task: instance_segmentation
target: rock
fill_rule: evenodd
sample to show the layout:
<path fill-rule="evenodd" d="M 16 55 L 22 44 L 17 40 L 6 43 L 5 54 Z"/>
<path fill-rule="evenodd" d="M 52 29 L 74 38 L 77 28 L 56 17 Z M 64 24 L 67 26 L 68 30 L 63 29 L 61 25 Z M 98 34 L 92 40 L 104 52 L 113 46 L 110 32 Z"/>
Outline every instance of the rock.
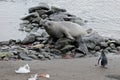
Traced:
<path fill-rule="evenodd" d="M 50 36 L 48 34 L 45 30 L 43 33 L 42 31 L 41 37 L 44 37 L 45 38 Z"/>
<path fill-rule="evenodd" d="M 25 29 L 33 29 L 35 27 L 31 25 L 33 24 L 28 24 Z"/>
<path fill-rule="evenodd" d="M 24 29 L 29 23 L 29 21 L 25 20 L 23 20 L 23 22 L 19 24 L 20 26 L 19 30 L 22 31 L 24 31 Z"/>
<path fill-rule="evenodd" d="M 94 53 L 94 56 L 97 56 L 95 57 L 100 56 L 101 52 L 99 51 L 98 51 Z"/>
<path fill-rule="evenodd" d="M 116 41 L 116 46 L 120 46 L 120 39 L 119 39 L 117 40 Z"/>
<path fill-rule="evenodd" d="M 101 49 L 100 46 L 95 46 L 94 50 L 97 51 L 99 51 Z"/>
<path fill-rule="evenodd" d="M 39 59 L 44 60 L 45 60 L 45 57 L 41 54 L 39 54 L 38 57 Z"/>
<path fill-rule="evenodd" d="M 97 44 L 99 44 L 104 41 L 103 37 L 101 36 L 96 32 L 90 29 L 89 31 L 88 29 L 88 34 L 82 37 L 83 40 L 88 48 L 89 49 L 94 49 Z"/>
<path fill-rule="evenodd" d="M 69 51 L 73 50 L 75 47 L 76 46 L 70 45 L 66 45 L 61 49 L 59 50 L 63 53 L 61 54 L 65 54 Z"/>
<path fill-rule="evenodd" d="M 4 57 L 3 60 L 8 61 L 10 59 L 8 57 Z"/>
<path fill-rule="evenodd" d="M 60 40 L 59 38 L 55 44 L 55 48 L 58 49 L 60 49 L 64 47 L 65 45 L 69 45 L 69 42 L 71 42 L 71 40 L 66 38 L 60 38 Z"/>
<path fill-rule="evenodd" d="M 30 32 L 37 32 L 39 28 L 38 27 L 34 27 L 33 30 L 32 28 Z"/>
<path fill-rule="evenodd" d="M 119 53 L 117 50 L 111 49 L 110 52 L 113 53 Z"/>
<path fill-rule="evenodd" d="M 44 14 L 40 16 L 42 17 L 40 18 L 44 19 L 48 18 L 48 15 L 46 14 Z"/>
<path fill-rule="evenodd" d="M 37 10 L 43 10 L 41 9 L 45 10 L 49 10 L 51 8 L 45 3 L 41 3 L 37 6 L 29 8 L 29 13 L 37 12 L 35 11 Z"/>
<path fill-rule="evenodd" d="M 64 57 L 62 58 L 67 59 L 72 59 L 73 58 L 70 54 L 66 54 L 62 56 Z"/>
<path fill-rule="evenodd" d="M 57 55 L 61 55 L 61 51 L 57 49 L 52 49 L 51 48 L 50 53 Z"/>
<path fill-rule="evenodd" d="M 37 27 L 35 28 L 39 27 L 39 24 L 37 23 L 35 23 L 39 21 L 33 20 L 33 23 L 31 24 L 34 28 Z M 35 22 L 34 22 L 34 21 L 35 21 Z"/>
<path fill-rule="evenodd" d="M 38 11 L 39 16 L 43 16 L 42 15 L 47 13 L 49 11 L 47 10 L 39 9 L 41 10 L 36 10 L 37 13 Z"/>
<path fill-rule="evenodd" d="M 44 57 L 50 60 L 54 58 L 49 54 L 51 53 L 45 52 L 40 53 L 43 54 Z"/>
<path fill-rule="evenodd" d="M 89 54 L 87 53 L 83 50 L 81 49 L 83 48 L 78 47 L 80 48 L 76 48 L 75 51 L 76 53 L 80 53 L 84 55 Z"/>
<path fill-rule="evenodd" d="M 7 58 L 14 57 L 14 54 L 10 52 L 0 52 L 0 58 L 9 57 Z"/>
<path fill-rule="evenodd" d="M 5 45 L 1 47 L 1 51 L 6 52 L 8 52 L 10 48 L 9 46 Z"/>
<path fill-rule="evenodd" d="M 29 32 L 33 29 L 30 28 L 25 28 L 25 32 Z"/>
<path fill-rule="evenodd" d="M 9 41 L 1 41 L 0 44 L 0 46 L 5 45 L 9 45 Z"/>
<path fill-rule="evenodd" d="M 16 44 L 20 44 L 21 42 L 20 38 L 19 40 L 18 38 L 16 41 Z"/>
<path fill-rule="evenodd" d="M 21 53 L 18 54 L 18 56 L 20 59 L 30 61 L 34 59 L 31 58 L 27 56 L 29 55 L 25 55 L 27 54 L 21 52 Z"/>
<path fill-rule="evenodd" d="M 80 25 L 85 25 L 86 22 L 80 18 L 73 18 L 71 21 Z"/>
<path fill-rule="evenodd" d="M 16 44 L 16 40 L 10 39 L 9 41 L 9 45 L 15 45 Z"/>
<path fill-rule="evenodd" d="M 90 50 L 90 52 L 89 50 L 90 54 L 94 55 L 96 52 L 95 50 Z"/>
<path fill-rule="evenodd" d="M 74 56 L 74 58 L 80 58 L 86 56 L 84 54 L 80 53 L 76 53 Z"/>
<path fill-rule="evenodd" d="M 25 36 L 27 37 L 23 39 L 25 40 L 22 41 L 22 44 L 26 44 L 33 43 L 35 40 L 36 36 L 33 34 L 29 34 L 31 35 Z"/>
<path fill-rule="evenodd" d="M 64 21 L 66 17 L 67 18 L 69 17 L 63 13 L 56 13 L 49 16 L 49 18 L 50 20 L 55 21 Z"/>
<path fill-rule="evenodd" d="M 106 42 L 100 42 L 100 44 L 101 48 L 105 48 L 109 46 L 108 45 Z"/>
<path fill-rule="evenodd" d="M 38 59 L 38 57 L 36 55 L 32 54 L 27 56 L 33 59 Z"/>
<path fill-rule="evenodd" d="M 81 52 L 85 55 L 90 53 L 88 53 L 88 48 L 85 41 L 84 40 L 82 36 L 80 36 L 79 43 L 79 45 L 77 49 L 76 50 L 76 51 Z"/>
<path fill-rule="evenodd" d="M 26 21 L 30 22 L 32 18 L 32 20 L 35 18 L 39 17 L 39 14 L 36 12 L 32 13 L 31 13 L 27 15 L 26 16 L 21 18 L 21 20 L 28 20 Z"/>
<path fill-rule="evenodd" d="M 54 55 L 54 59 L 62 59 L 62 56 L 60 55 Z"/>
<path fill-rule="evenodd" d="M 51 11 L 53 11 L 54 13 L 63 12 L 67 12 L 65 11 L 67 10 L 63 9 L 53 6 L 51 6 Z"/>
<path fill-rule="evenodd" d="M 117 50 L 120 51 L 120 46 L 119 47 L 118 45 Z"/>
<path fill-rule="evenodd" d="M 35 41 L 36 42 L 32 43 L 32 47 L 33 46 L 41 43 L 39 41 Z"/>
<path fill-rule="evenodd" d="M 47 40 L 47 38 L 41 37 L 36 37 L 36 41 L 38 41 L 42 42 Z"/>
<path fill-rule="evenodd" d="M 93 50 L 95 48 L 96 44 L 92 42 L 87 42 L 85 43 L 87 47 L 89 50 Z"/>
<path fill-rule="evenodd" d="M 109 46 L 112 48 L 110 49 L 115 49 L 115 44 L 111 43 Z"/>
<path fill-rule="evenodd" d="M 106 50 L 109 51 L 111 50 L 111 47 L 107 47 Z"/>
<path fill-rule="evenodd" d="M 110 43 L 115 43 L 116 41 L 112 39 L 109 39 L 107 42 L 108 45 L 112 44 Z"/>
<path fill-rule="evenodd" d="M 37 44 L 33 46 L 30 47 L 36 49 L 37 49 L 45 47 L 44 46 L 44 44 Z"/>

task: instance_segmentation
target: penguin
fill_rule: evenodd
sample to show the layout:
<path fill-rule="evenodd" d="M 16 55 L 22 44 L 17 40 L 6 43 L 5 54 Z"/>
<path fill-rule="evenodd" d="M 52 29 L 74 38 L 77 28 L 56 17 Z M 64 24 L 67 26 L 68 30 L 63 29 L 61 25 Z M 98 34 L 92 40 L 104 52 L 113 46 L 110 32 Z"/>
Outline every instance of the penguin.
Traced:
<path fill-rule="evenodd" d="M 104 49 L 103 51 L 102 49 L 101 54 L 98 60 L 98 66 L 100 61 L 101 61 L 101 66 L 102 68 L 106 68 L 108 67 L 104 67 L 108 64 L 108 59 L 107 59 Z"/>

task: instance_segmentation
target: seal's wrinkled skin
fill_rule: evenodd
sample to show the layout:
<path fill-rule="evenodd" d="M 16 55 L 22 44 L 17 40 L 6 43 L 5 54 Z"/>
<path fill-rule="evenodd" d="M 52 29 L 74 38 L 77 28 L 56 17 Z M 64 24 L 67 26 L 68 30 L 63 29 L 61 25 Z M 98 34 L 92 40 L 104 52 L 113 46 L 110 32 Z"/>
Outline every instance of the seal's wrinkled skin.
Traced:
<path fill-rule="evenodd" d="M 71 40 L 75 40 L 76 39 L 82 35 L 83 35 L 87 34 L 86 30 L 83 29 L 82 26 L 79 25 L 75 23 L 66 21 L 58 21 L 60 22 L 54 21 L 46 21 L 44 25 L 44 27 L 47 32 L 50 36 L 54 38 L 59 38 L 57 39 L 62 38 L 67 38 Z"/>

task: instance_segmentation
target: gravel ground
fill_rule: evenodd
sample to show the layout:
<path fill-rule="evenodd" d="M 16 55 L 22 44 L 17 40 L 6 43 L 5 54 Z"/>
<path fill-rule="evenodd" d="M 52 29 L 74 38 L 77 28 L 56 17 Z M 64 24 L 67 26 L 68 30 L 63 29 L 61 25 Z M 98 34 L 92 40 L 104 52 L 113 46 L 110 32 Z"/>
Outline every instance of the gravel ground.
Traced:
<path fill-rule="evenodd" d="M 98 57 L 85 58 L 77 59 L 58 59 L 43 61 L 1 61 L 0 64 L 0 80 L 26 80 L 32 75 L 36 73 L 40 74 L 41 73 L 50 74 L 50 78 L 48 80 L 114 80 L 116 79 L 106 77 L 106 76 L 115 75 L 119 75 L 120 73 L 120 61 L 119 63 L 120 56 L 116 55 L 114 56 L 108 56 L 108 59 L 109 63 L 107 67 L 108 67 L 108 69 L 104 69 L 97 65 L 96 65 L 98 58 Z M 28 74 L 17 74 L 13 71 L 19 68 L 21 66 L 26 65 L 24 64 L 29 64 L 31 69 L 31 72 Z M 47 80 L 46 78 L 41 78 L 38 80 Z M 118 76 L 119 79 L 118 80 L 120 79 Z"/>

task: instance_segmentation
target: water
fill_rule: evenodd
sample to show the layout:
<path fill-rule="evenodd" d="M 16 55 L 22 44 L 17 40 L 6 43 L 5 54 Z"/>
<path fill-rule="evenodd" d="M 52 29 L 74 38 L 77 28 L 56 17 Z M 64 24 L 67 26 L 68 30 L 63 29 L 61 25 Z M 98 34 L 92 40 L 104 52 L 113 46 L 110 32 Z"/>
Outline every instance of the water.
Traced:
<path fill-rule="evenodd" d="M 0 41 L 4 40 L 8 40 L 12 38 L 13 39 L 23 39 L 25 36 L 27 34 L 19 31 L 18 30 L 20 21 L 21 22 L 20 18 L 26 14 L 27 14 L 27 12 L 28 8 L 39 4 L 40 2 L 44 2 L 49 4 L 50 5 L 57 6 L 65 9 L 72 14 L 76 15 L 76 16 L 80 17 L 89 21 L 84 27 L 87 28 L 91 28 L 97 31 L 100 35 L 120 39 L 119 35 L 120 33 L 120 9 L 119 4 L 120 6 L 120 0 L 73 0 L 75 1 L 71 0 L 12 0 L 12 3 L 11 0 L 7 1 L 2 1 L 0 0 Z"/>

